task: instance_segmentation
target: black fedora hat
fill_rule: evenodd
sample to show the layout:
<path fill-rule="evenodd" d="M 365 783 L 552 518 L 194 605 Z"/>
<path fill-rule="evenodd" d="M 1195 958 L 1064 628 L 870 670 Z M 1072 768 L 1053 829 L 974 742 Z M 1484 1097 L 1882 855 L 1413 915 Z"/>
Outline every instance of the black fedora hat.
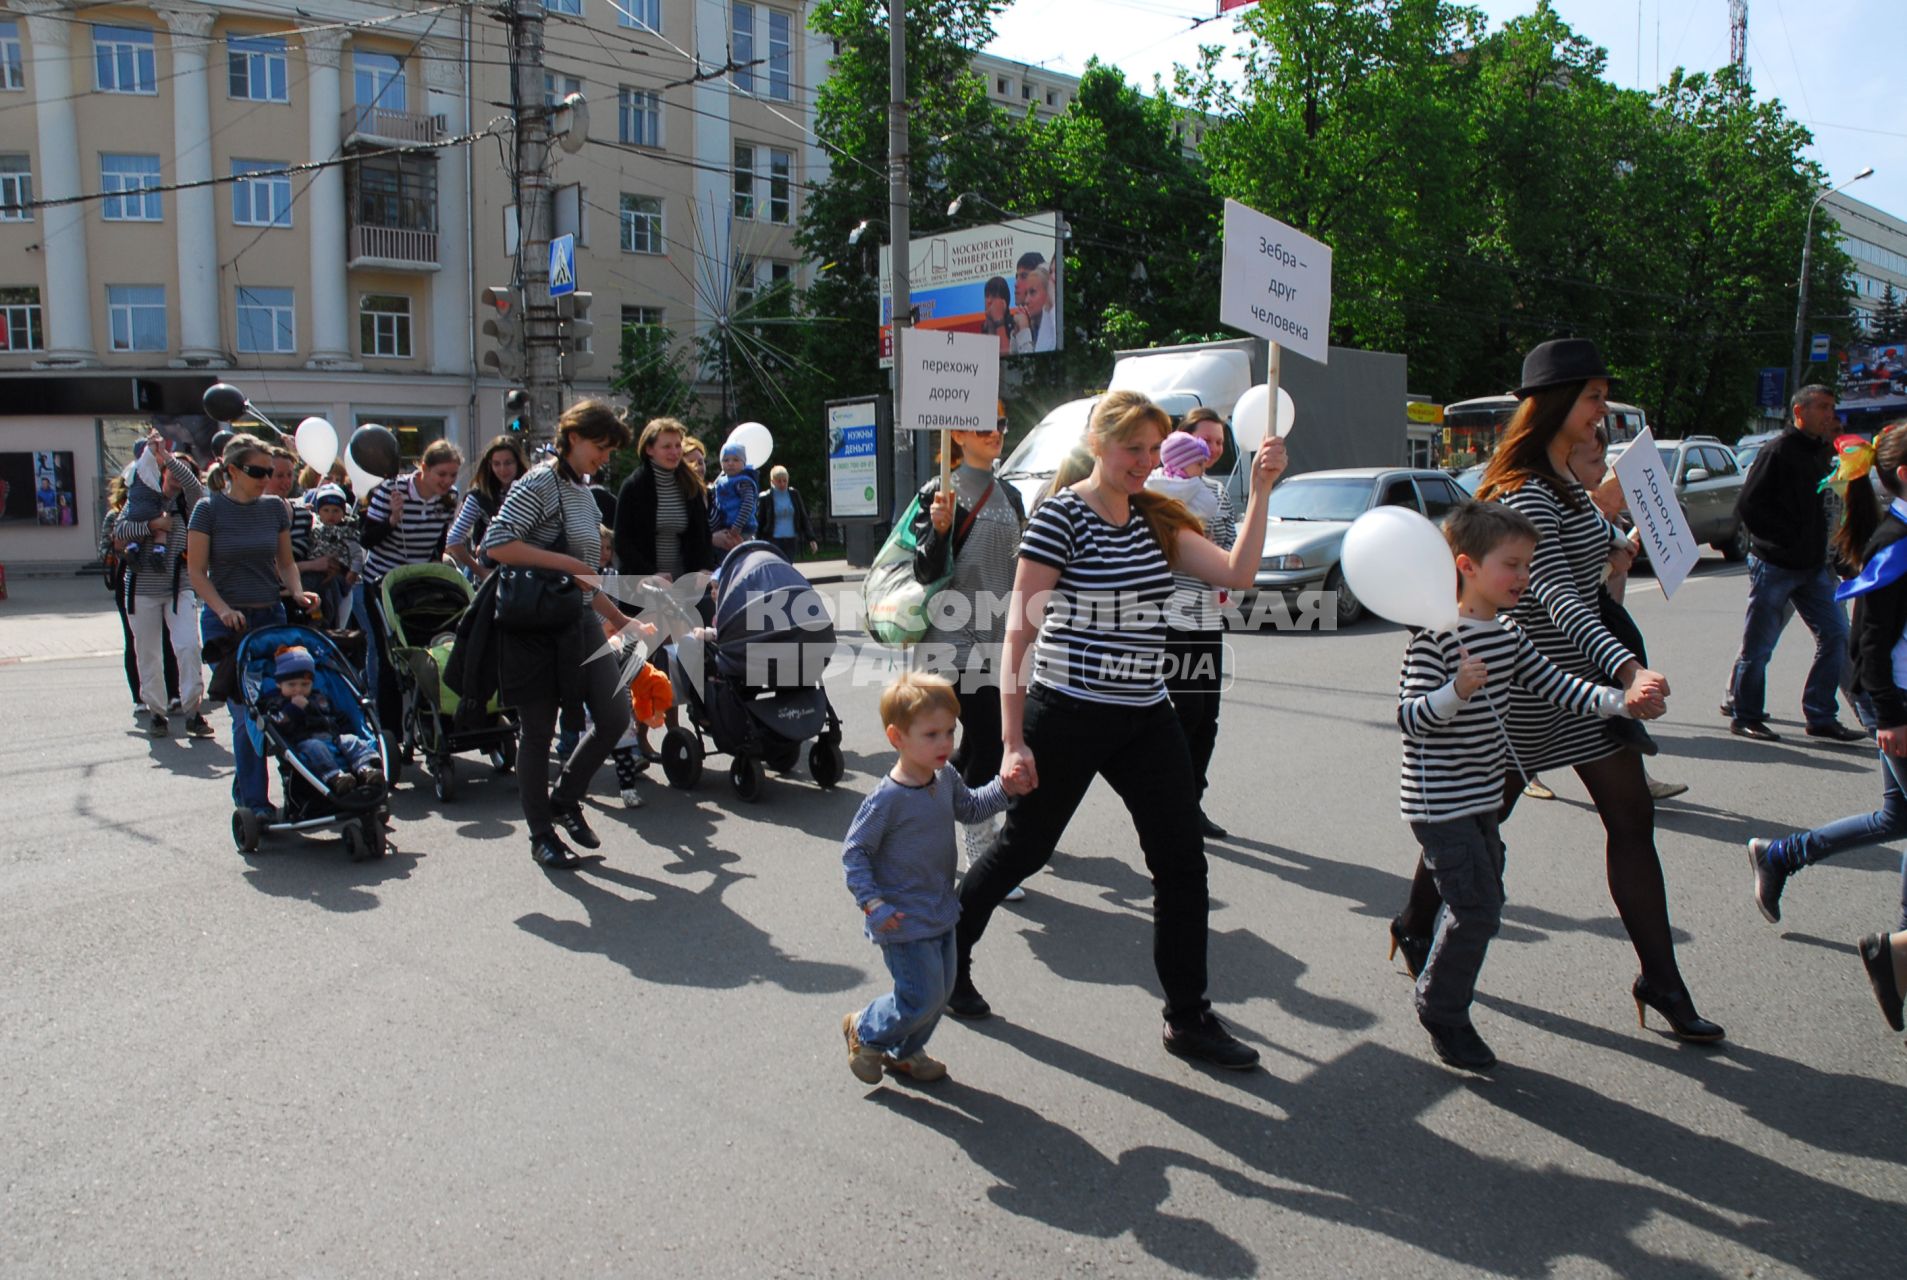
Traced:
<path fill-rule="evenodd" d="M 1600 378 L 1612 378 L 1600 352 L 1592 340 L 1581 338 L 1565 338 L 1543 342 L 1526 355 L 1522 368 L 1522 383 L 1513 394 L 1520 399 L 1546 388 Z"/>

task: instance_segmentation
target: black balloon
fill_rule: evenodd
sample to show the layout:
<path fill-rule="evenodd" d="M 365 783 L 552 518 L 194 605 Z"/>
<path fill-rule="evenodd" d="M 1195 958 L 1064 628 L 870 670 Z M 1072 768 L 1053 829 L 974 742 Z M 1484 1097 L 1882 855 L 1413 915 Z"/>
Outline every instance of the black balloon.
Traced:
<path fill-rule="evenodd" d="M 215 458 L 221 458 L 226 447 L 234 437 L 235 433 L 227 428 L 214 433 L 210 441 L 210 449 Z"/>
<path fill-rule="evenodd" d="M 350 456 L 360 469 L 386 479 L 396 477 L 401 467 L 401 454 L 397 438 L 388 428 L 377 424 L 365 424 L 355 430 L 349 441 Z"/>
<path fill-rule="evenodd" d="M 229 424 L 245 414 L 248 404 L 246 394 L 238 387 L 225 383 L 217 383 L 206 390 L 201 401 L 206 415 L 216 421 Z"/>

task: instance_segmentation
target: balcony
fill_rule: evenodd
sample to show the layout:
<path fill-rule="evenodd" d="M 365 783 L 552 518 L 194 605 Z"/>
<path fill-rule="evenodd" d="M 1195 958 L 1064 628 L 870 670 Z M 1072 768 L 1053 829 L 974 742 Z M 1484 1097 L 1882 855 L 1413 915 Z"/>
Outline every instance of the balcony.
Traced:
<path fill-rule="evenodd" d="M 446 119 L 441 115 L 428 115 L 371 106 L 351 106 L 344 110 L 342 118 L 343 141 L 345 146 L 432 143 L 440 142 L 447 132 Z"/>
<path fill-rule="evenodd" d="M 432 230 L 366 225 L 354 223 L 349 226 L 347 265 L 350 269 L 367 268 L 431 271 L 439 271 L 438 234 Z"/>

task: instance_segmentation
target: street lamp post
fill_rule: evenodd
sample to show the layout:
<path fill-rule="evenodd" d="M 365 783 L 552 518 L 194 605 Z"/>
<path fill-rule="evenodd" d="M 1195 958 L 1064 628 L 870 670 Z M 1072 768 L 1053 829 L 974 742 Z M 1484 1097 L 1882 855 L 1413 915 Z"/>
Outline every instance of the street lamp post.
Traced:
<path fill-rule="evenodd" d="M 1812 240 L 1812 218 L 1820 203 L 1828 196 L 1873 174 L 1874 168 L 1870 166 L 1838 185 L 1823 189 L 1809 206 L 1804 237 L 1789 385 L 1790 397 L 1799 390 L 1802 370 L 1807 312 Z"/>

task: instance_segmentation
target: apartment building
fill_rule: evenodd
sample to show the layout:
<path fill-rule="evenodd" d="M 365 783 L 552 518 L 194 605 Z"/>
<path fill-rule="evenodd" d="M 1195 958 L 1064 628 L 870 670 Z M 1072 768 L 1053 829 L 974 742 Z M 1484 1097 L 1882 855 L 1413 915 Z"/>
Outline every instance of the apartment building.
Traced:
<path fill-rule="evenodd" d="M 1890 285 L 1898 301 L 1907 306 L 1907 221 L 1837 191 L 1822 200 L 1822 209 L 1833 218 L 1842 236 L 1842 247 L 1853 260 L 1854 307 L 1865 316 L 1872 316 Z"/>
<path fill-rule="evenodd" d="M 281 424 L 318 413 L 345 433 L 371 420 L 394 427 L 410 452 L 441 436 L 471 449 L 501 427 L 502 379 L 485 375 L 477 293 L 513 278 L 508 34 L 489 6 L 442 0 L 83 4 L 70 0 L 10 0 L 0 15 L 0 478 L 7 481 L 0 563 L 78 562 L 90 558 L 105 483 L 152 420 L 199 431 L 198 398 L 213 380 L 234 381 Z M 578 236 L 578 285 L 593 294 L 599 353 L 576 387 L 601 390 L 614 367 L 618 321 L 665 323 L 678 333 L 705 332 L 799 267 L 791 236 L 803 184 L 825 170 L 807 123 L 829 47 L 808 35 L 800 0 L 546 0 L 546 99 L 581 91 L 590 103 L 586 143 L 557 157 L 560 217 Z M 52 474 L 71 501 L 35 510 L 13 473 Z M 249 173 L 336 159 L 308 172 L 248 178 Z M 471 143 L 400 152 L 473 134 L 492 133 Z"/>

